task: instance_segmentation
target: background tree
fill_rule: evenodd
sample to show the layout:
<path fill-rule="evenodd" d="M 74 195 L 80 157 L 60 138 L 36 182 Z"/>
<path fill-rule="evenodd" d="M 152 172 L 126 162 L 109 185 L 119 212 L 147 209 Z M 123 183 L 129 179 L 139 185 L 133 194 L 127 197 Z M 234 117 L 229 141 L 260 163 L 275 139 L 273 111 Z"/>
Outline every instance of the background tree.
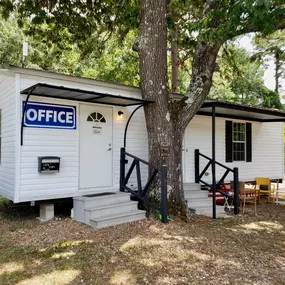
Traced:
<path fill-rule="evenodd" d="M 271 34 L 264 36 L 261 34 L 257 34 L 254 38 L 253 42 L 255 46 L 256 50 L 254 57 L 255 58 L 262 61 L 265 67 L 268 68 L 268 62 L 273 59 L 275 68 L 275 72 L 274 76 L 275 80 L 275 92 L 281 94 L 282 90 L 281 89 L 280 79 L 285 78 L 285 31 L 278 30 Z"/>
<path fill-rule="evenodd" d="M 167 63 L 168 33 L 168 4 L 172 1 L 162 0 L 141 0 L 138 5 L 136 0 L 114 1 L 68 1 L 62 0 L 44 1 L 22 0 L 13 1 L 5 0 L 5 8 L 17 7 L 19 13 L 25 17 L 32 17 L 32 22 L 36 27 L 44 22 L 51 26 L 54 40 L 58 42 L 60 38 L 55 31 L 59 29 L 67 29 L 83 53 L 103 43 L 102 36 L 102 31 L 124 32 L 132 27 L 139 26 L 139 34 L 135 42 L 134 46 L 139 55 L 140 63 L 140 85 L 143 98 L 157 101 L 144 107 L 148 132 L 149 152 L 149 161 L 154 164 L 167 164 L 169 169 L 168 184 L 170 195 L 170 205 L 177 205 L 178 212 L 185 212 L 184 194 L 182 189 L 181 156 L 182 143 L 185 129 L 209 94 L 216 65 L 216 58 L 221 46 L 228 40 L 243 34 L 258 31 L 266 34 L 285 27 L 284 8 L 283 1 L 275 0 L 256 0 L 253 5 L 252 1 L 208 0 L 203 1 L 203 8 L 199 20 L 188 18 L 180 29 L 186 31 L 195 41 L 195 47 L 193 51 L 191 78 L 187 91 L 180 101 L 175 100 L 168 88 L 168 67 Z M 138 22 L 138 10 L 141 14 Z"/>
<path fill-rule="evenodd" d="M 48 40 L 43 36 L 32 37 L 25 35 L 24 30 L 20 28 L 17 22 L 18 21 L 17 14 L 13 14 L 7 19 L 0 18 L 0 64 L 4 65 L 9 64 L 28 67 L 55 71 L 65 73 L 75 72 L 77 68 L 77 63 L 80 57 L 80 53 L 76 49 L 75 45 L 70 45 L 63 39 L 68 35 L 66 31 L 61 31 L 62 41 L 57 43 Z M 29 54 L 25 62 L 23 62 L 22 49 L 23 42 L 25 39 L 29 44 Z M 42 25 L 42 31 L 46 29 L 45 25 Z"/>
<path fill-rule="evenodd" d="M 230 44 L 224 45 L 219 54 L 217 61 L 218 71 L 214 73 L 213 80 L 213 86 L 209 94 L 209 98 L 239 103 L 253 106 L 257 106 L 271 108 L 277 108 L 279 109 L 283 107 L 280 101 L 278 94 L 274 91 L 269 90 L 264 84 L 263 80 L 264 72 L 262 68 L 261 69 L 262 62 L 252 60 L 251 54 L 244 49 L 237 46 L 232 43 Z"/>
<path fill-rule="evenodd" d="M 29 23 L 28 18 L 24 23 L 22 19 L 22 27 L 19 28 L 17 14 L 13 14 L 6 20 L 0 17 L 0 64 L 4 65 L 8 64 L 52 71 L 67 74 L 117 82 L 129 85 L 139 86 L 139 79 L 138 56 L 132 49 L 133 42 L 136 37 L 136 33 L 131 31 L 121 40 L 112 35 L 106 43 L 104 49 L 100 51 L 96 50 L 83 57 L 76 43 L 71 43 L 71 36 L 66 29 L 60 31 L 61 41 L 57 42 L 51 41 L 50 38 L 45 36 L 46 30 L 50 30 L 44 22 L 36 29 L 42 32 L 31 37 L 25 33 L 25 27 L 29 27 Z M 25 39 L 29 44 L 29 54 L 24 64 L 22 54 L 22 44 Z"/>

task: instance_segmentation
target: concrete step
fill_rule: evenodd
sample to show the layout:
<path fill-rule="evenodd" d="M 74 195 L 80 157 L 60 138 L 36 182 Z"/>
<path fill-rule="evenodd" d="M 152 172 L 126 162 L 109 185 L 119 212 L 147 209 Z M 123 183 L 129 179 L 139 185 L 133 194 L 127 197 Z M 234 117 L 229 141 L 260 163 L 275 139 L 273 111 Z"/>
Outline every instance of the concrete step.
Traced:
<path fill-rule="evenodd" d="M 212 207 L 197 207 L 194 209 L 191 208 L 192 212 L 193 212 L 198 215 L 204 215 L 212 217 L 212 212 L 213 214 Z M 224 208 L 223 206 L 217 206 L 216 209 L 216 213 L 217 217 L 220 216 L 224 215 L 225 214 L 226 216 L 226 211 L 225 213 Z"/>
<path fill-rule="evenodd" d="M 197 190 L 201 190 L 201 185 L 198 183 L 183 183 L 184 192 L 185 190 L 188 191 L 186 190 L 190 191 L 195 190 L 193 191 Z"/>
<path fill-rule="evenodd" d="M 130 193 L 116 192 L 113 194 L 108 194 L 100 196 L 88 197 L 84 196 L 80 197 L 76 197 L 75 196 L 74 201 L 79 201 L 83 202 L 84 206 L 84 209 L 100 207 L 114 204 L 127 202 L 130 201 Z"/>
<path fill-rule="evenodd" d="M 187 200 L 187 203 L 189 208 L 204 207 L 211 207 L 212 205 L 212 199 L 208 198 L 200 198 L 202 199 L 197 199 Z"/>
<path fill-rule="evenodd" d="M 184 189 L 184 195 L 186 200 L 197 199 L 208 198 L 208 193 L 210 192 L 202 190 L 185 191 Z"/>
<path fill-rule="evenodd" d="M 228 215 L 227 212 L 219 210 L 217 210 L 216 213 L 216 218 L 229 218 L 233 216 Z M 210 211 L 204 211 L 199 213 L 199 215 L 207 216 L 208 217 L 212 218 L 213 216 L 212 210 Z"/>
<path fill-rule="evenodd" d="M 129 201 L 125 203 L 119 203 L 105 206 L 94 208 L 85 209 L 85 215 L 88 216 L 88 219 L 94 219 L 98 217 L 101 217 L 112 214 L 118 214 L 132 212 L 133 210 L 133 212 L 138 210 L 138 204 L 137 202 Z"/>
<path fill-rule="evenodd" d="M 97 219 L 91 219 L 89 224 L 93 227 L 97 228 L 97 229 L 106 227 L 120 224 L 130 222 L 141 220 L 145 219 L 145 211 L 138 210 L 136 211 L 132 211 L 128 213 L 114 214 L 96 218 Z"/>
<path fill-rule="evenodd" d="M 145 218 L 145 211 L 138 210 L 137 205 L 138 203 L 130 200 L 130 193 L 125 193 L 118 192 L 113 194 L 106 193 L 102 193 L 99 195 L 93 195 L 78 197 L 73 198 L 74 214 L 74 219 L 80 222 L 82 222 L 97 228 L 101 228 L 109 226 L 116 225 L 127 222 L 141 220 Z"/>

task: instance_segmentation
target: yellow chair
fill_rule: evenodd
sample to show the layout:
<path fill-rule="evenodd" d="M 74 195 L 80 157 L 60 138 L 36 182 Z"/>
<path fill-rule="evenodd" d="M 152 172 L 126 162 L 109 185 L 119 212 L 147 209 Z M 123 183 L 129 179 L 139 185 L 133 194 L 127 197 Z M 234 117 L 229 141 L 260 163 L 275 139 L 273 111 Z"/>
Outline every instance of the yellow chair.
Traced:
<path fill-rule="evenodd" d="M 269 203 L 272 198 L 272 202 L 275 203 L 275 185 L 271 184 L 270 179 L 271 178 L 264 178 L 258 177 L 260 178 L 256 178 L 256 188 L 260 190 L 259 191 L 258 204 L 260 204 L 260 196 L 262 193 L 266 193 L 268 197 L 268 201 Z"/>

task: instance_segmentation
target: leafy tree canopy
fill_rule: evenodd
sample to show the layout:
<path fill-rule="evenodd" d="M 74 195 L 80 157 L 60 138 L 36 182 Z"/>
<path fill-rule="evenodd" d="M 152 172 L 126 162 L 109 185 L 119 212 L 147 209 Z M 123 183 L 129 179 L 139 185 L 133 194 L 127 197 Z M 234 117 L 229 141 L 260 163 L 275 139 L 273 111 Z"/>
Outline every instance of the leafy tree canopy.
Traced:
<path fill-rule="evenodd" d="M 6 20 L 0 17 L 0 64 L 4 65 L 9 64 L 58 72 L 73 75 L 94 78 L 107 81 L 112 81 L 130 85 L 139 86 L 139 81 L 138 56 L 132 49 L 132 45 L 136 35 L 132 30 L 125 37 L 122 44 L 115 36 L 111 36 L 101 53 L 95 52 L 90 54 L 88 58 L 82 58 L 76 43 L 72 43 L 68 40 L 71 36 L 66 29 L 61 31 L 62 41 L 54 42 L 48 39 L 44 33 L 34 36 L 30 36 L 26 35 L 24 29 L 19 27 L 17 23 L 17 15 L 13 14 Z M 24 63 L 22 56 L 22 43 L 25 39 L 29 44 L 29 54 Z M 47 28 L 47 24 L 41 24 L 41 30 L 43 31 Z M 24 26 L 28 25 L 27 20 Z"/>
<path fill-rule="evenodd" d="M 221 49 L 219 57 L 217 58 L 218 70 L 214 75 L 213 82 L 213 86 L 210 93 L 210 97 L 214 99 L 222 99 L 220 100 L 235 102 L 255 106 L 260 106 L 270 108 L 276 108 L 280 109 L 283 107 L 280 101 L 278 94 L 274 91 L 272 91 L 265 86 L 263 80 L 264 72 L 261 67 L 261 62 L 251 60 L 251 54 L 244 49 L 238 47 L 233 44 L 226 45 Z"/>
<path fill-rule="evenodd" d="M 54 41 L 58 41 L 62 40 L 62 36 L 59 31 L 67 29 L 70 34 L 70 38 L 71 42 L 77 42 L 83 56 L 91 52 L 96 48 L 103 48 L 111 33 L 116 33 L 116 35 L 123 39 L 130 29 L 138 29 L 139 25 L 139 1 L 135 0 L 108 0 L 104 1 L 96 0 L 88 0 L 84 1 L 78 0 L 73 1 L 59 0 L 46 0 L 42 1 L 32 0 L 1 0 L 2 13 L 6 18 L 12 10 L 16 10 L 20 17 L 18 22 L 22 25 L 26 25 L 25 18 L 31 19 L 28 31 L 30 35 L 40 35 L 44 32 L 44 36 Z M 201 0 L 169 0 L 168 7 L 169 14 L 168 19 L 168 23 L 170 27 L 177 23 L 179 27 L 179 41 L 187 48 L 197 41 L 197 32 L 207 38 L 209 37 L 222 40 L 228 40 L 245 33 L 257 31 L 267 34 L 285 26 L 285 20 L 283 16 L 285 12 L 283 0 L 255 0 L 233 1 L 227 0 L 209 1 L 208 6 L 205 10 L 209 10 L 206 17 L 203 13 L 205 1 Z M 47 25 L 48 29 L 42 29 L 43 22 Z"/>

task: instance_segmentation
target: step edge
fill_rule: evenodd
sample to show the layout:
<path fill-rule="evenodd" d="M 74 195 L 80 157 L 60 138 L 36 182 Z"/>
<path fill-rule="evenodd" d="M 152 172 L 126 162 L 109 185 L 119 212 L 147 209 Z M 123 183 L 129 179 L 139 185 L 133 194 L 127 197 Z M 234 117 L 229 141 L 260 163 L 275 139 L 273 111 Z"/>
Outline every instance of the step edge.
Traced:
<path fill-rule="evenodd" d="M 89 208 L 84 208 L 84 211 L 95 211 L 102 210 L 108 208 L 114 208 L 122 206 L 125 206 L 139 204 L 135 201 L 131 201 L 129 202 L 121 203 L 111 204 L 107 204 L 102 206 L 98 208 L 93 207 L 91 208 L 87 207 Z"/>
<path fill-rule="evenodd" d="M 99 200 L 104 199 L 107 197 L 113 197 L 117 196 L 116 197 L 120 196 L 121 197 L 126 196 L 130 196 L 130 193 L 120 192 L 114 192 L 114 194 L 109 195 L 105 195 L 94 197 L 87 197 L 79 196 L 73 197 L 74 200 L 85 201 Z"/>
<path fill-rule="evenodd" d="M 127 212 L 125 213 L 121 213 L 114 215 L 107 215 L 100 219 L 94 220 L 96 219 L 91 218 L 90 221 L 94 222 L 98 222 L 108 220 L 124 217 L 126 217 L 134 215 L 137 216 L 135 215 L 140 215 L 144 214 L 145 216 L 146 212 L 147 211 L 142 210 L 138 210 L 138 211 Z"/>

